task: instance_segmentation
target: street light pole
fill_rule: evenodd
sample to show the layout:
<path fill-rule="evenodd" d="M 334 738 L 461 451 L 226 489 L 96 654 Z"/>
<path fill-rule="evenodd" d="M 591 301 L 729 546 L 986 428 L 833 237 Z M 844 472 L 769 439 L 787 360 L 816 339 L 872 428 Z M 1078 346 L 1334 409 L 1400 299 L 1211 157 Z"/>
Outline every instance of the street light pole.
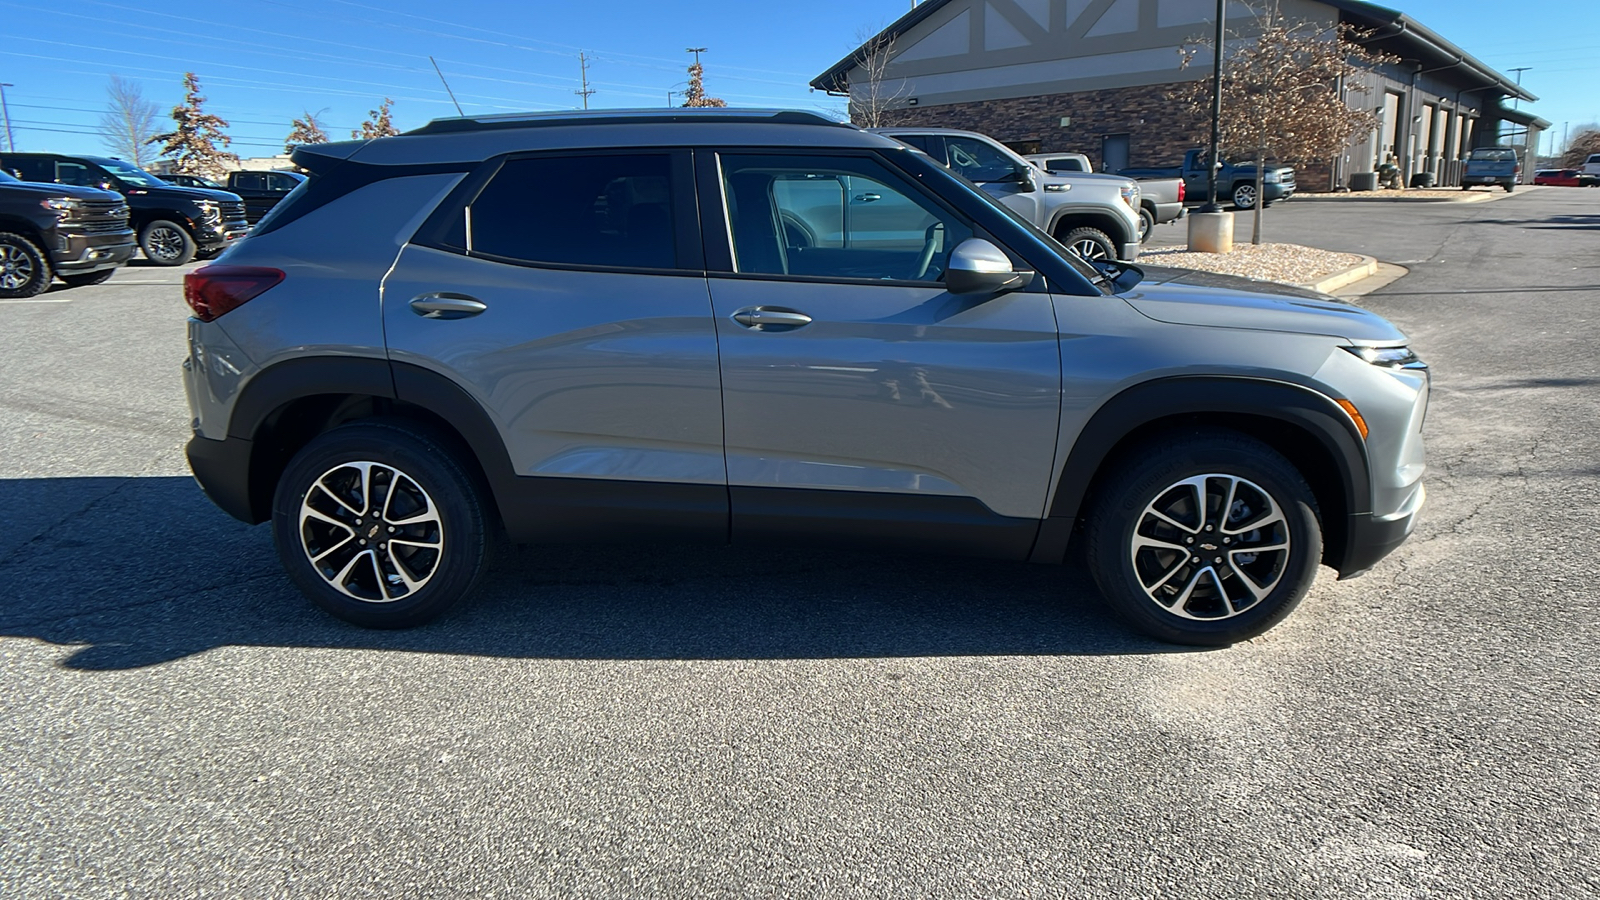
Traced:
<path fill-rule="evenodd" d="M 10 152 L 15 152 L 15 146 L 5 100 L 4 88 L 15 86 L 10 83 L 0 83 L 0 118 L 3 118 L 6 143 L 6 149 Z"/>
<path fill-rule="evenodd" d="M 1221 81 L 1223 64 L 1226 0 L 1217 0 L 1216 15 L 1216 28 L 1214 48 L 1212 113 L 1210 145 L 1210 164 L 1208 172 L 1208 201 L 1199 211 L 1213 213 L 1222 211 L 1217 201 L 1217 176 L 1220 165 L 1220 119 L 1222 95 Z"/>

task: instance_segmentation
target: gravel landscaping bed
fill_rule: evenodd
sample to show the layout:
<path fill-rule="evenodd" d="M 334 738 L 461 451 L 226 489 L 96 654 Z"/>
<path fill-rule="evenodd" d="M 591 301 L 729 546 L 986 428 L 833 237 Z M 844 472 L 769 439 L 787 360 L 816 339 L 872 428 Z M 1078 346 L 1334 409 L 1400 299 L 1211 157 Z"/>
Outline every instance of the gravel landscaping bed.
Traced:
<path fill-rule="evenodd" d="M 1365 258 L 1356 254 L 1329 251 L 1288 243 L 1236 244 L 1232 252 L 1227 254 L 1188 252 L 1186 247 L 1151 249 L 1140 252 L 1139 262 L 1151 265 L 1185 268 L 1291 284 L 1307 284 L 1362 264 Z"/>

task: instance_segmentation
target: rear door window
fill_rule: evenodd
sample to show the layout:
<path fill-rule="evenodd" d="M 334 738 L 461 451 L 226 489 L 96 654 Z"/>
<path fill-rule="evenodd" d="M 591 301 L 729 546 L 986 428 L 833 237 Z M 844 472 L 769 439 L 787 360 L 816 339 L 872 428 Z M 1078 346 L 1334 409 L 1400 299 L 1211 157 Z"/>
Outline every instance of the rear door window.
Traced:
<path fill-rule="evenodd" d="M 675 210 L 669 153 L 532 157 L 506 161 L 469 206 L 465 221 L 468 252 L 524 263 L 600 267 L 667 269 L 679 267 L 675 241 Z"/>

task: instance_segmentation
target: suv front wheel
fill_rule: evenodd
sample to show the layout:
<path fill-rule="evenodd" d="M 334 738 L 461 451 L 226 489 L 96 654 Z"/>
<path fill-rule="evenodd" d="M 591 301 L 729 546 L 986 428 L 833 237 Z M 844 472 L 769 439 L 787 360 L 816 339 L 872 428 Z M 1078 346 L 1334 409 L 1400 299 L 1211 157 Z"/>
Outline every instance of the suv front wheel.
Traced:
<path fill-rule="evenodd" d="M 491 549 L 490 525 L 476 481 L 453 458 L 451 451 L 425 432 L 400 422 L 371 421 L 340 426 L 315 438 L 292 459 L 278 482 L 273 505 L 273 532 L 280 560 L 299 589 L 326 611 L 351 623 L 374 628 L 404 628 L 427 622 L 467 595 L 487 568 Z"/>
<path fill-rule="evenodd" d="M 1322 533 L 1315 498 L 1298 470 L 1274 449 L 1245 436 L 1227 432 L 1203 432 L 1146 448 L 1117 468 L 1094 507 L 1087 531 L 1087 548 L 1092 574 L 1114 613 L 1141 631 L 1171 643 L 1219 647 L 1258 636 L 1286 617 L 1310 589 L 1322 554 Z"/>

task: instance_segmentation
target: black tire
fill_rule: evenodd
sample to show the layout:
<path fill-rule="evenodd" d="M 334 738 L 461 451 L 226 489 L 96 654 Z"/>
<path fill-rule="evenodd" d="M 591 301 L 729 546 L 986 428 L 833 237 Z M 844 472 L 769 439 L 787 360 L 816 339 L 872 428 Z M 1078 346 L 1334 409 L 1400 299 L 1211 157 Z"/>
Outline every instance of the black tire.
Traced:
<path fill-rule="evenodd" d="M 82 287 L 102 284 L 109 280 L 116 271 L 115 267 L 88 273 L 66 274 L 59 274 L 60 279 L 71 287 Z"/>
<path fill-rule="evenodd" d="M 1148 242 L 1157 223 L 1154 213 L 1147 208 L 1141 207 L 1139 211 L 1140 227 L 1138 238 L 1140 243 Z"/>
<path fill-rule="evenodd" d="M 1118 465 L 1096 497 L 1086 529 L 1086 551 L 1092 575 L 1113 612 L 1131 626 L 1159 640 L 1185 645 L 1222 646 L 1256 637 L 1283 620 L 1303 598 L 1314 581 L 1322 553 L 1322 530 L 1315 498 L 1297 468 L 1270 447 L 1246 436 L 1226 431 L 1198 431 L 1145 447 Z M 1206 504 L 1197 503 L 1197 490 L 1183 482 L 1188 478 L 1206 486 Z M 1234 514 L 1247 530 L 1231 531 L 1226 527 Z M 1135 535 L 1163 544 L 1135 547 Z M 1172 517 L 1167 522 L 1149 512 L 1154 508 Z M 1198 507 L 1208 507 L 1203 523 Z M 1284 549 L 1271 549 L 1281 539 Z"/>
<path fill-rule="evenodd" d="M 1243 183 L 1237 185 L 1233 188 L 1231 198 L 1236 209 L 1245 210 L 1253 209 L 1256 203 L 1257 193 L 1254 183 Z"/>
<path fill-rule="evenodd" d="M 482 489 L 448 443 L 405 421 L 371 420 L 337 427 L 315 438 L 291 460 L 278 481 L 273 504 L 273 533 L 279 557 L 292 581 L 309 599 L 334 616 L 368 628 L 405 628 L 429 622 L 470 593 L 490 564 L 494 541 Z M 371 464 L 365 477 L 356 464 Z M 334 500 L 334 493 L 344 494 L 346 504 Z M 312 561 L 313 553 L 325 560 L 320 566 Z M 404 550 L 396 550 L 391 543 L 405 543 Z M 370 487 L 357 486 L 364 477 Z"/>
<path fill-rule="evenodd" d="M 31 298 L 44 292 L 50 287 L 53 275 L 50 260 L 40 247 L 29 238 L 15 232 L 0 232 L 0 298 L 13 299 Z"/>
<path fill-rule="evenodd" d="M 139 232 L 139 245 L 146 259 L 158 266 L 178 266 L 190 262 L 196 254 L 196 244 L 188 231 L 178 224 L 167 220 L 155 220 L 145 225 Z"/>
<path fill-rule="evenodd" d="M 1505 182 L 1501 185 L 1506 193 L 1510 193 L 1514 191 L 1514 182 Z"/>
<path fill-rule="evenodd" d="M 1060 235 L 1059 240 L 1069 251 L 1087 260 L 1115 260 L 1119 257 L 1117 247 L 1106 233 L 1098 229 L 1086 226 L 1071 229 Z"/>

